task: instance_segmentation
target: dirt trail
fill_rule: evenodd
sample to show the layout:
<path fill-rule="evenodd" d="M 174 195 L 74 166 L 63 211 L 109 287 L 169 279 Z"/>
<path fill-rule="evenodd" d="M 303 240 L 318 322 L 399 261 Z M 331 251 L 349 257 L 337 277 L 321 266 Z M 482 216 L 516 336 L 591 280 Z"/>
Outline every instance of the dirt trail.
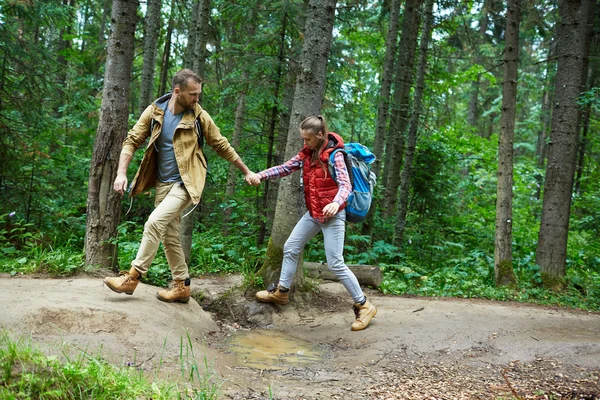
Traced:
<path fill-rule="evenodd" d="M 320 300 L 311 304 L 298 300 L 285 307 L 258 304 L 240 294 L 228 306 L 239 321 L 225 320 L 207 312 L 195 301 L 184 304 L 164 304 L 154 297 L 158 288 L 141 284 L 133 296 L 115 294 L 103 286 L 101 279 L 85 277 L 60 280 L 0 277 L 0 327 L 16 333 L 30 335 L 36 343 L 52 346 L 61 343 L 92 352 L 99 351 L 118 362 L 129 363 L 150 372 L 160 367 L 162 371 L 178 370 L 180 350 L 188 351 L 191 342 L 196 360 L 206 359 L 222 383 L 223 398 L 248 399 L 366 399 L 525 398 L 544 398 L 543 394 L 553 393 L 561 398 L 585 399 L 600 398 L 600 314 L 475 300 L 448 300 L 386 296 L 370 290 L 366 293 L 379 310 L 370 327 L 362 332 L 350 332 L 353 315 L 350 302 L 342 286 L 336 283 L 322 283 Z M 193 290 L 205 293 L 203 303 L 210 303 L 239 282 L 239 277 L 194 279 Z"/>

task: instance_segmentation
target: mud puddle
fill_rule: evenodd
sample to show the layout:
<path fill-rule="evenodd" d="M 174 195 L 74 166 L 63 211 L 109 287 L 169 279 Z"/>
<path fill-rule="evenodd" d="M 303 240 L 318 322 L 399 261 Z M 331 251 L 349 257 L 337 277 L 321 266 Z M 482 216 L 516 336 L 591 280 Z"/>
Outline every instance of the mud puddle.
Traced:
<path fill-rule="evenodd" d="M 282 332 L 271 330 L 255 330 L 247 332 L 240 332 L 231 337 L 227 345 L 228 349 L 236 356 L 241 366 L 262 369 L 267 369 L 286 370 L 295 367 L 299 367 L 320 362 L 322 359 L 322 354 L 312 346 L 309 342 L 286 335 Z"/>

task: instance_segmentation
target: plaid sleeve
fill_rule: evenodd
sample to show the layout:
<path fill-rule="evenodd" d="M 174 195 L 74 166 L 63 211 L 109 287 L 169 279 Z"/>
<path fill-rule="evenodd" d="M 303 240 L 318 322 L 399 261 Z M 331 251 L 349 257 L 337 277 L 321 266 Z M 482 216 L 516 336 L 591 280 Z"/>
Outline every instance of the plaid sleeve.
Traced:
<path fill-rule="evenodd" d="M 334 168 L 338 185 L 338 192 L 333 201 L 338 203 L 341 207 L 348 199 L 352 191 L 352 188 L 346 164 L 344 160 L 344 156 L 341 152 L 337 152 L 334 157 Z"/>
<path fill-rule="evenodd" d="M 265 170 L 258 172 L 258 174 L 262 180 L 270 179 L 277 177 L 283 177 L 288 175 L 298 170 L 302 167 L 302 160 L 298 154 L 291 159 L 285 163 L 278 166 L 275 166 Z"/>

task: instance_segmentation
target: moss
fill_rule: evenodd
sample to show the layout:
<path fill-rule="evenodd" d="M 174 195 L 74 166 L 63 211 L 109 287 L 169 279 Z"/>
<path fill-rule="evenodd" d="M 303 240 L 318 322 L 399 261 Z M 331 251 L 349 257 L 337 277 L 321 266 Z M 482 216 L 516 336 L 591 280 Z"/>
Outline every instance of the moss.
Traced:
<path fill-rule="evenodd" d="M 512 261 L 505 259 L 500 262 L 496 267 L 496 286 L 506 286 L 514 289 L 517 285 L 517 280 L 512 265 Z"/>
<path fill-rule="evenodd" d="M 264 261 L 262 266 L 260 270 L 258 271 L 258 275 L 262 276 L 264 283 L 267 285 L 278 280 L 281 268 L 281 264 L 283 259 L 283 248 L 275 245 L 272 238 L 270 238 L 267 248 Z"/>
<path fill-rule="evenodd" d="M 541 278 L 542 286 L 548 289 L 556 291 L 560 291 L 566 287 L 566 281 L 564 277 L 562 277 L 546 273 L 547 272 L 541 272 Z"/>

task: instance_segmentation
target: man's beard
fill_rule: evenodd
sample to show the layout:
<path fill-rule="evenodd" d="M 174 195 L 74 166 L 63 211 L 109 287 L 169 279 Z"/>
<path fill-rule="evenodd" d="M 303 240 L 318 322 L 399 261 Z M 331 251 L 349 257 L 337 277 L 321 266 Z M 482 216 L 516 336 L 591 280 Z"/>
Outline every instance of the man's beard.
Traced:
<path fill-rule="evenodd" d="M 178 97 L 177 101 L 179 105 L 180 106 L 186 110 L 194 110 L 196 102 L 187 103 L 187 104 L 182 102 Z"/>

